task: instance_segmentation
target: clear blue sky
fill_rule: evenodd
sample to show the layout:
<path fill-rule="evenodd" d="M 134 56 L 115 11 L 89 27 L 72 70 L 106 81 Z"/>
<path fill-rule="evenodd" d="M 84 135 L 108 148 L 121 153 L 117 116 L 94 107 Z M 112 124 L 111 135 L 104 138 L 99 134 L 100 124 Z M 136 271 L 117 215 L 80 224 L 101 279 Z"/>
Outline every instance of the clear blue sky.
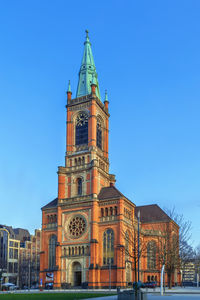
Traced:
<path fill-rule="evenodd" d="M 0 117 L 1 138 L 0 157 L 0 223 L 26 228 L 33 232 L 34 228 L 41 227 L 41 207 L 57 196 L 57 166 L 64 165 L 66 112 L 65 111 L 67 81 L 71 79 L 73 95 L 75 96 L 85 34 L 85 28 L 89 30 L 93 53 L 99 77 L 101 95 L 107 88 L 110 105 L 110 172 L 116 174 L 118 188 L 137 205 L 157 203 L 162 207 L 170 208 L 175 205 L 177 211 L 184 214 L 185 218 L 192 221 L 194 245 L 200 243 L 200 60 L 200 1 L 169 0 L 123 1 L 70 1 L 9 0 L 0 2 L 0 98 L 1 102 Z"/>

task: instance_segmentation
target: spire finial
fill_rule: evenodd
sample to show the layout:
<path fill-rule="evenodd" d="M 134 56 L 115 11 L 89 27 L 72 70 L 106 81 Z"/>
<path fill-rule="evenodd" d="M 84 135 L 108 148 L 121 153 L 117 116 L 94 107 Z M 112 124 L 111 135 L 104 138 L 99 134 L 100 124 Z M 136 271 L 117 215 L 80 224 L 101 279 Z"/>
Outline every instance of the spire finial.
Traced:
<path fill-rule="evenodd" d="M 69 79 L 67 92 L 71 92 L 71 86 L 70 81 Z"/>
<path fill-rule="evenodd" d="M 96 69 L 92 52 L 91 45 L 88 34 L 88 30 L 85 30 L 86 34 L 86 36 L 84 44 L 84 49 L 83 56 L 79 73 L 79 78 L 76 96 L 76 98 L 91 94 L 91 82 L 95 83 L 92 85 L 96 85 L 96 96 L 100 99 L 101 99 L 100 94 L 98 81 Z M 92 80 L 92 76 L 94 73 L 94 77 L 93 82 Z"/>
<path fill-rule="evenodd" d="M 105 100 L 103 101 L 108 101 L 107 90 L 106 88 L 105 93 Z"/>
<path fill-rule="evenodd" d="M 89 31 L 87 29 L 85 30 L 86 34 L 86 41 L 89 41 L 89 34 L 88 36 Z"/>

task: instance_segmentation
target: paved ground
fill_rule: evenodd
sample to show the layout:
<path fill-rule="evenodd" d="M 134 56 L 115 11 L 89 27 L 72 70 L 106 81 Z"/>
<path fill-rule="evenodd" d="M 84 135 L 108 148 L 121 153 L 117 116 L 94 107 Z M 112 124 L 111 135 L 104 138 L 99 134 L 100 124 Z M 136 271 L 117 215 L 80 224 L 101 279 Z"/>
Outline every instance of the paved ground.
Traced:
<path fill-rule="evenodd" d="M 200 294 L 200 286 L 199 288 L 195 287 L 185 287 L 187 288 L 180 287 L 176 287 L 171 289 L 166 288 L 165 290 L 165 294 L 189 294 L 187 293 L 192 294 Z M 159 287 L 155 289 L 144 289 L 142 290 L 151 294 L 154 293 L 159 293 L 160 295 L 160 287 Z"/>
<path fill-rule="evenodd" d="M 194 299 L 195 300 L 200 299 L 200 294 L 196 295 L 198 294 L 173 294 L 160 296 L 159 294 L 152 294 L 154 295 L 150 294 L 152 295 L 147 295 L 147 300 L 182 300 L 180 299 L 186 300 L 190 300 Z"/>
<path fill-rule="evenodd" d="M 147 300 L 183 300 L 200 300 L 200 294 L 175 294 L 171 293 L 170 295 L 168 294 L 166 294 L 162 296 L 159 294 L 148 294 L 147 296 Z M 93 298 L 87 299 L 90 300 L 117 300 L 117 296 L 106 296 L 108 297 Z M 86 298 L 85 300 L 87 300 Z"/>
<path fill-rule="evenodd" d="M 148 289 L 147 294 L 147 300 L 192 300 L 200 300 L 200 288 L 190 287 L 185 288 L 177 287 L 176 288 L 170 289 L 171 290 L 167 289 L 166 288 L 165 293 L 162 297 L 160 294 L 160 288 L 152 289 Z M 107 296 L 107 298 L 105 294 L 105 297 L 97 298 L 90 298 L 90 300 L 117 300 L 117 296 Z M 146 289 L 143 290 L 146 292 Z M 106 291 L 105 289 L 105 293 L 106 295 Z"/>

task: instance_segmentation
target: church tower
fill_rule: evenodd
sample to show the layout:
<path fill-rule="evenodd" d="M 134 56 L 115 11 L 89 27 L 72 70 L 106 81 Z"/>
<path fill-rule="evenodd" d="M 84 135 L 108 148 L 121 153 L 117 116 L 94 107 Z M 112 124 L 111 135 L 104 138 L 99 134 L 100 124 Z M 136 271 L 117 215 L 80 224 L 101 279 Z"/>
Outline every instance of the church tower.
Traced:
<path fill-rule="evenodd" d="M 97 74 L 87 30 L 83 55 L 79 74 L 76 98 L 72 97 L 71 85 L 69 81 L 67 93 L 67 124 L 65 166 L 58 167 L 58 197 L 42 208 L 42 244 L 40 274 L 42 285 L 53 284 L 55 288 L 74 286 L 87 285 L 91 288 L 96 288 L 112 286 L 123 286 L 126 272 L 131 281 L 131 263 L 127 272 L 123 260 L 124 252 L 124 242 L 123 235 L 119 233 L 124 231 L 126 226 L 132 226 L 135 205 L 115 188 L 115 176 L 109 173 L 108 138 L 109 134 L 109 104 L 106 91 L 103 103 L 101 98 Z"/>
<path fill-rule="evenodd" d="M 59 176 L 59 188 L 58 197 L 62 202 L 62 199 L 76 198 L 79 203 L 84 199 L 96 199 L 102 187 L 107 186 L 115 182 L 115 177 L 109 174 L 108 143 L 108 130 L 109 118 L 107 93 L 105 93 L 104 103 L 101 102 L 98 80 L 90 43 L 87 30 L 86 33 L 86 40 L 84 44 L 84 51 L 81 65 L 79 73 L 79 77 L 76 97 L 72 99 L 71 87 L 69 82 L 67 93 L 67 135 L 66 146 L 65 167 L 60 167 L 58 172 Z"/>

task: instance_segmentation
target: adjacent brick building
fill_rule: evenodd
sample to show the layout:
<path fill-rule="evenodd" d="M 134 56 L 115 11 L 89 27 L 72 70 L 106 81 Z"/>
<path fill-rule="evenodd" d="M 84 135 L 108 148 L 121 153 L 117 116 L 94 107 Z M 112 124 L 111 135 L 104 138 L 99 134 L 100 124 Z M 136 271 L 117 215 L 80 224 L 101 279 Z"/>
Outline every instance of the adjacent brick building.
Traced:
<path fill-rule="evenodd" d="M 20 244 L 19 268 L 19 285 L 21 288 L 28 287 L 39 287 L 39 283 L 40 261 L 40 252 L 41 234 L 41 230 L 35 230 L 35 234 L 30 236 L 28 240 L 22 240 Z"/>
<path fill-rule="evenodd" d="M 178 236 L 178 227 L 157 205 L 138 207 L 115 187 L 115 175 L 109 173 L 108 139 L 109 135 L 109 103 L 105 92 L 104 103 L 101 100 L 96 70 L 87 31 L 86 40 L 84 44 L 84 52 L 79 75 L 79 79 L 76 97 L 72 98 L 71 88 L 69 83 L 67 94 L 67 131 L 65 165 L 58 168 L 58 197 L 42 208 L 42 242 L 41 247 L 40 270 L 41 285 L 53 284 L 55 288 L 87 284 L 91 288 L 125 286 L 130 282 L 136 280 L 138 265 L 137 257 L 138 233 L 138 221 L 141 242 L 139 247 L 140 251 L 140 279 L 144 281 L 151 280 L 159 281 L 162 262 L 158 253 L 159 243 L 165 236 L 160 233 L 167 229 L 170 234 L 168 239 L 172 240 L 172 231 Z M 178 269 L 173 271 L 173 282 L 178 282 Z M 140 219 L 136 216 L 140 209 Z"/>

